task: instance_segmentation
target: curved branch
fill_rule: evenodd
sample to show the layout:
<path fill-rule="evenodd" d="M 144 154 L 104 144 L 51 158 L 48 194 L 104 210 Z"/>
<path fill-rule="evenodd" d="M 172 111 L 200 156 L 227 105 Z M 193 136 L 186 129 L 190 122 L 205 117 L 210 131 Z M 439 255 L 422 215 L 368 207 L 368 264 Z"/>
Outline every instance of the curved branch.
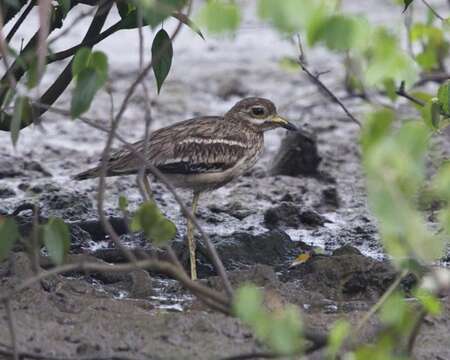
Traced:
<path fill-rule="evenodd" d="M 73 59 L 66 66 L 62 72 L 52 85 L 42 96 L 39 102 L 46 105 L 51 105 L 56 101 L 72 80 L 72 73 L 71 68 Z M 113 3 L 109 0 L 103 0 L 100 4 L 88 30 L 83 40 L 86 43 L 90 42 L 98 36 L 105 22 Z M 26 127 L 33 123 L 35 119 L 47 111 L 46 109 L 41 106 L 32 106 L 31 116 L 22 120 L 20 128 Z M 0 130 L 6 131 L 10 131 L 10 128 L 12 120 L 12 116 L 3 112 L 3 118 L 0 119 Z M 19 69 L 23 71 L 22 68 Z"/>
<path fill-rule="evenodd" d="M 25 19 L 28 15 L 34 6 L 35 5 L 35 1 L 33 0 L 31 0 L 29 4 L 13 26 L 6 37 L 6 42 L 9 43 L 12 38 Z"/>

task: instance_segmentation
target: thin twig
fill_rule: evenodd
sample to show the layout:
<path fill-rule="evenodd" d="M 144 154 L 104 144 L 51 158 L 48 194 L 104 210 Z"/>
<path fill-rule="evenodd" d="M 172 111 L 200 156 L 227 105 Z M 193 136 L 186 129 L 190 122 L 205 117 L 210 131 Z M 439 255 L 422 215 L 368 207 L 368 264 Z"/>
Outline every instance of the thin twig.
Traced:
<path fill-rule="evenodd" d="M 39 31 L 37 47 L 37 75 L 39 80 L 42 75 L 45 65 L 46 61 L 47 49 L 47 38 L 49 34 L 50 30 L 50 17 L 52 10 L 51 4 L 52 0 L 38 0 L 39 25 L 40 23 Z"/>
<path fill-rule="evenodd" d="M 401 282 L 408 273 L 407 269 L 402 271 L 402 272 L 394 281 L 375 304 L 369 310 L 360 321 L 355 328 L 354 334 L 359 334 L 359 333 L 363 327 L 372 316 L 377 312 L 390 296 L 397 288 Z"/>
<path fill-rule="evenodd" d="M 19 353 L 17 341 L 16 331 L 15 320 L 13 312 L 10 301 L 10 299 L 4 299 L 3 302 L 5 307 L 8 326 L 9 331 L 10 335 L 13 352 L 13 359 L 15 360 L 19 360 Z"/>
<path fill-rule="evenodd" d="M 405 83 L 406 82 L 402 81 L 399 87 L 396 91 L 396 94 L 399 96 L 403 97 L 416 104 L 422 107 L 426 106 L 426 102 L 422 100 L 416 98 L 412 96 L 405 91 Z"/>
<path fill-rule="evenodd" d="M 229 309 L 230 302 L 220 293 L 197 282 L 192 280 L 183 272 L 179 270 L 177 266 L 169 262 L 155 259 L 138 260 L 134 263 L 116 264 L 103 264 L 87 262 L 81 262 L 66 264 L 53 268 L 47 271 L 43 271 L 36 275 L 27 279 L 5 294 L 0 294 L 0 301 L 10 300 L 17 294 L 42 280 L 52 276 L 69 272 L 80 271 L 87 271 L 117 273 L 129 272 L 138 269 L 145 269 L 167 275 L 179 281 L 183 286 L 191 291 L 201 299 L 208 298 Z"/>
<path fill-rule="evenodd" d="M 413 352 L 415 343 L 421 327 L 424 321 L 427 314 L 427 313 L 424 308 L 422 308 L 417 316 L 415 321 L 411 332 L 407 340 L 407 352 L 408 356 L 411 356 Z"/>
<path fill-rule="evenodd" d="M 446 19 L 437 12 L 426 0 L 422 0 L 422 2 L 433 14 L 436 17 L 440 20 L 442 21 L 446 21 Z"/>
<path fill-rule="evenodd" d="M 9 43 L 14 35 L 17 31 L 28 15 L 34 6 L 35 4 L 35 0 L 31 0 L 28 5 L 19 17 L 9 32 L 6 37 L 6 42 Z"/>
<path fill-rule="evenodd" d="M 350 119 L 361 127 L 361 122 L 356 118 L 354 116 L 332 91 L 319 79 L 319 75 L 315 75 L 310 72 L 303 60 L 304 54 L 300 44 L 299 46 L 300 54 L 298 58 L 298 62 L 301 68 L 306 74 L 311 81 L 316 84 L 319 89 L 329 96 L 332 101 L 339 105 Z M 301 42 L 299 37 L 299 39 L 299 45 Z"/>

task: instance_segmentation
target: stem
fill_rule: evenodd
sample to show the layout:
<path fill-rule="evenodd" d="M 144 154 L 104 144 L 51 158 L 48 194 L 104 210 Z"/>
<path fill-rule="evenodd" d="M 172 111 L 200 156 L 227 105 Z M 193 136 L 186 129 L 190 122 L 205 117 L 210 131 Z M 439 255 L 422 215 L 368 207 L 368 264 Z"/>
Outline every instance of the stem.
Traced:
<path fill-rule="evenodd" d="M 17 31 L 28 15 L 34 6 L 35 4 L 35 0 L 31 0 L 30 2 L 18 19 L 11 29 L 7 36 L 6 37 L 6 42 L 9 43 L 14 35 Z"/>

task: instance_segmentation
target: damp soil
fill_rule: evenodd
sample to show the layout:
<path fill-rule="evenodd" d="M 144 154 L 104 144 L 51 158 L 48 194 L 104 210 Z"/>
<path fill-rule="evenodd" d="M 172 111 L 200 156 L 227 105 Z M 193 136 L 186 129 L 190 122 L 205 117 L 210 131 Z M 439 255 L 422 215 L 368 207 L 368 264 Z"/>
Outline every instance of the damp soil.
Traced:
<path fill-rule="evenodd" d="M 297 49 L 255 18 L 253 4 L 245 3 L 244 25 L 234 38 L 202 40 L 185 28 L 176 42 L 173 68 L 159 96 L 152 95 L 152 130 L 193 116 L 222 114 L 243 96 L 261 96 L 273 99 L 281 113 L 301 128 L 302 133 L 285 139 L 284 129 L 267 133 L 264 156 L 249 173 L 224 187 L 201 198 L 198 217 L 218 249 L 234 286 L 251 281 L 264 288 L 269 308 L 292 302 L 301 308 L 305 323 L 323 332 L 339 317 L 356 323 L 392 282 L 397 274 L 383 253 L 375 220 L 368 207 L 358 143 L 359 128 L 336 107 L 328 102 L 300 72 L 289 72 L 280 68 L 279 61 L 283 56 L 294 56 Z M 11 304 L 16 315 L 17 339 L 21 350 L 51 356 L 147 359 L 215 359 L 264 349 L 245 325 L 237 320 L 211 311 L 173 281 L 154 273 L 135 271 L 124 275 L 72 273 L 54 277 L 19 294 Z M 77 121 L 54 114 L 46 114 L 39 125 L 22 130 L 16 149 L 12 148 L 8 133 L 0 133 L 0 214 L 8 214 L 25 202 L 38 202 L 43 219 L 53 216 L 62 217 L 71 227 L 70 261 L 86 259 L 101 262 L 120 262 L 124 260 L 99 225 L 96 204 L 97 180 L 75 182 L 69 177 L 97 162 L 105 142 L 105 135 Z M 110 88 L 118 105 L 138 69 L 138 34 L 125 30 L 100 46 L 110 57 Z M 142 202 L 134 176 L 107 179 L 105 210 L 125 245 L 155 255 L 161 254 L 139 234 L 127 235 L 118 206 L 119 195 L 127 196 L 132 211 Z M 441 317 L 427 320 L 418 339 L 416 353 L 419 359 L 450 359 L 450 300 L 443 297 L 444 309 Z M 188 260 L 184 242 L 185 222 L 175 201 L 162 185 L 154 183 L 154 195 L 163 212 L 176 223 L 179 232 L 172 245 L 183 261 Z M 322 78 L 339 96 L 345 96 L 340 58 L 320 49 L 307 53 L 312 67 L 332 71 Z M 32 274 L 30 261 L 19 246 L 11 258 L 0 265 L 0 293 Z M 140 89 L 133 97 L 119 129 L 120 133 L 131 141 L 141 139 L 144 127 L 144 98 Z M 343 5 L 352 11 L 362 11 L 373 20 L 394 22 L 401 17 L 397 6 L 388 1 L 371 1 L 361 5 L 346 0 Z M 200 241 L 198 254 L 200 281 L 219 289 L 221 285 Z M 110 105 L 108 94 L 101 93 L 87 115 L 106 127 L 109 121 Z M 433 151 L 433 160 L 443 161 L 450 150 L 447 133 L 442 135 Z M 10 343 L 4 308 L 0 306 L 0 346 Z M 289 266 L 298 254 L 321 248 L 311 260 L 293 268 Z M 346 99 L 349 110 L 360 116 L 366 106 L 360 99 Z M 18 218 L 23 234 L 30 232 L 31 214 L 25 210 Z M 76 42 L 85 24 L 80 23 L 68 34 L 66 46 Z M 361 335 L 369 340 L 380 325 L 374 317 Z M 62 67 L 50 66 L 44 82 L 49 84 Z M 71 98 L 67 92 L 57 103 L 58 107 L 69 108 Z M 406 295 L 416 280 L 408 277 L 401 283 Z M 52 266 L 42 252 L 41 265 L 45 268 Z M 190 193 L 180 192 L 186 203 L 190 203 Z M 150 44 L 152 34 L 147 32 L 144 39 Z M 310 358 L 324 358 L 319 352 Z M 405 110 L 400 101 L 398 111 Z M 366 11 L 376 7 L 376 12 Z"/>

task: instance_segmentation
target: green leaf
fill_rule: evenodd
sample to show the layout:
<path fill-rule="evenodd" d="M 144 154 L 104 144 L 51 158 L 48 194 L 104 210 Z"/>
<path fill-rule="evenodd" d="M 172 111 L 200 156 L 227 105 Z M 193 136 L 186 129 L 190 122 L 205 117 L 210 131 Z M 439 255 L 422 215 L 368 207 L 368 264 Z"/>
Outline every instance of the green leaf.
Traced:
<path fill-rule="evenodd" d="M 108 59 L 106 55 L 102 52 L 98 51 L 94 51 L 91 55 L 88 62 L 88 67 L 91 67 L 95 69 L 97 74 L 98 82 L 97 84 L 98 88 L 102 87 L 106 81 L 108 77 Z"/>
<path fill-rule="evenodd" d="M 154 0 L 150 1 L 144 0 L 136 0 L 134 5 L 128 2 L 117 2 L 117 6 L 122 20 L 121 23 L 121 28 L 128 29 L 136 28 L 140 25 L 138 19 L 139 13 L 138 9 L 142 15 L 141 25 L 144 26 L 150 25 L 153 29 L 160 24 L 168 17 L 172 15 L 181 9 L 186 5 L 186 0 Z"/>
<path fill-rule="evenodd" d="M 233 2 L 222 0 L 211 0 L 204 3 L 198 14 L 198 23 L 205 26 L 209 33 L 221 33 L 234 32 L 238 27 L 241 21 L 240 8 Z"/>
<path fill-rule="evenodd" d="M 263 295 L 261 290 L 252 285 L 244 285 L 238 289 L 233 305 L 233 310 L 235 314 L 252 328 L 258 338 L 265 342 L 277 353 L 289 355 L 300 350 L 302 345 L 301 338 L 301 328 L 300 315 L 296 306 L 288 305 L 283 309 L 279 309 L 273 312 L 269 312 L 263 305 Z"/>
<path fill-rule="evenodd" d="M 167 76 L 170 70 L 172 61 L 173 53 L 172 43 L 170 37 L 164 29 L 161 29 L 156 35 L 153 41 L 151 50 L 152 54 L 153 64 L 153 71 L 156 79 L 157 85 L 157 90 L 159 95 L 163 83 Z"/>
<path fill-rule="evenodd" d="M 67 226 L 62 219 L 56 218 L 50 218 L 47 224 L 44 225 L 42 233 L 43 239 L 44 244 L 48 252 L 49 256 L 56 265 L 59 265 L 63 263 L 66 255 L 70 248 L 70 234 L 69 230 Z"/>
<path fill-rule="evenodd" d="M 77 76 L 76 86 L 74 90 L 72 95 L 71 106 L 71 114 L 72 118 L 76 118 L 88 110 L 95 95 L 98 89 L 98 85 L 100 81 L 96 71 L 91 68 L 86 68 L 80 72 Z"/>
<path fill-rule="evenodd" d="M 372 34 L 368 42 L 370 45 L 367 51 L 370 59 L 367 69 L 364 73 L 367 83 L 372 86 L 381 85 L 388 79 L 392 79 L 397 83 L 404 81 L 408 87 L 418 79 L 418 67 L 414 60 L 410 57 L 408 53 L 402 50 L 399 41 L 396 36 L 383 27 L 379 27 Z"/>
<path fill-rule="evenodd" d="M 389 133 L 391 129 L 391 126 L 395 118 L 395 114 L 392 110 L 385 108 L 369 113 L 367 120 L 364 124 L 361 140 L 363 151 L 367 152 L 372 146 L 377 145 L 379 141 L 383 140 Z"/>
<path fill-rule="evenodd" d="M 414 294 L 415 296 L 420 302 L 427 312 L 428 313 L 433 316 L 437 316 L 441 314 L 442 312 L 442 304 L 438 298 L 428 291 L 427 291 L 423 289 L 417 289 Z"/>
<path fill-rule="evenodd" d="M 184 24 L 189 27 L 195 32 L 204 40 L 206 40 L 205 39 L 199 27 L 189 18 L 184 14 L 179 12 L 178 13 L 174 13 L 172 16 Z"/>
<path fill-rule="evenodd" d="M 65 17 L 69 11 L 71 7 L 71 0 L 58 0 L 58 3 L 61 8 L 62 8 L 64 16 Z"/>
<path fill-rule="evenodd" d="M 449 90 L 450 86 L 450 81 L 448 80 L 438 88 L 438 100 L 443 112 L 450 115 L 450 94 Z"/>
<path fill-rule="evenodd" d="M 320 41 L 323 41 L 329 49 L 339 51 L 344 51 L 367 48 L 369 37 L 369 24 L 366 19 L 359 17 L 355 17 L 340 15 L 333 15 L 320 23 L 308 37 L 310 44 Z"/>
<path fill-rule="evenodd" d="M 19 229 L 16 223 L 12 218 L 4 217 L 0 217 L 0 261 L 3 261 L 9 254 L 13 247 L 15 243 L 20 237 Z"/>
<path fill-rule="evenodd" d="M 349 322 L 345 320 L 337 320 L 333 325 L 329 333 L 328 338 L 327 356 L 331 359 L 335 359 L 345 340 L 350 333 L 351 329 Z"/>
<path fill-rule="evenodd" d="M 89 59 L 91 55 L 91 50 L 88 48 L 84 47 L 82 48 L 81 48 L 77 51 L 72 64 L 72 74 L 74 77 L 78 75 L 83 70 L 88 66 Z"/>
<path fill-rule="evenodd" d="M 128 200 L 125 196 L 121 195 L 119 197 L 119 207 L 122 211 L 126 211 L 128 207 Z"/>
<path fill-rule="evenodd" d="M 140 231 L 142 230 L 148 239 L 158 245 L 162 245 L 176 236 L 176 226 L 161 213 L 155 202 L 151 201 L 143 203 L 133 216 L 130 227 L 132 231 Z"/>
<path fill-rule="evenodd" d="M 38 61 L 36 55 L 31 62 L 27 71 L 27 85 L 28 89 L 31 89 L 38 85 L 39 80 L 38 65 Z"/>
<path fill-rule="evenodd" d="M 14 147 L 16 146 L 19 136 L 22 121 L 24 104 L 24 98 L 19 96 L 16 100 L 15 103 L 14 111 L 10 129 L 11 137 L 12 142 Z"/>
<path fill-rule="evenodd" d="M 431 103 L 431 124 L 433 129 L 439 129 L 440 121 L 440 117 L 441 117 L 440 113 L 441 111 L 441 107 L 438 100 L 437 99 L 433 99 Z"/>
<path fill-rule="evenodd" d="M 381 308 L 380 313 L 380 318 L 383 323 L 387 325 L 396 326 L 401 325 L 404 321 L 407 315 L 407 305 L 405 301 L 402 296 L 398 292 L 394 292 L 386 301 Z"/>
<path fill-rule="evenodd" d="M 240 287 L 236 293 L 236 295 L 233 307 L 234 309 L 234 313 L 245 322 L 253 322 L 258 319 L 261 314 L 261 310 L 263 302 L 263 295 L 260 290 L 253 285 L 247 285 Z"/>
<path fill-rule="evenodd" d="M 405 12 L 409 6 L 413 3 L 414 0 L 403 0 L 404 6 L 403 12 Z"/>
<path fill-rule="evenodd" d="M 397 88 L 397 87 L 394 80 L 390 78 L 391 79 L 387 79 L 383 82 L 386 93 L 386 94 L 391 101 L 395 101 L 396 100 L 398 96 L 396 92 Z"/>

